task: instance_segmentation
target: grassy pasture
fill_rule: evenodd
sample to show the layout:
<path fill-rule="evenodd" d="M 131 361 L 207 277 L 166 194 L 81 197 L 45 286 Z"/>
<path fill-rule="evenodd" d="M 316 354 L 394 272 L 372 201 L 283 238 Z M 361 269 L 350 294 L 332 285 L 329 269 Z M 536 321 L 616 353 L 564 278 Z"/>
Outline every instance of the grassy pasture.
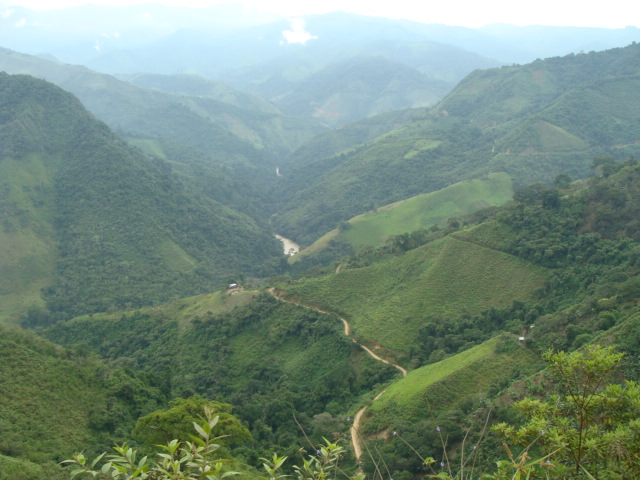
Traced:
<path fill-rule="evenodd" d="M 505 173 L 499 172 L 490 174 L 484 178 L 464 181 L 457 183 L 438 191 L 419 195 L 388 205 L 355 217 L 349 220 L 350 228 L 344 232 L 334 229 L 321 237 L 290 260 L 292 263 L 307 255 L 315 253 L 327 246 L 330 240 L 337 238 L 345 239 L 355 247 L 367 246 L 381 246 L 389 236 L 406 233 L 444 223 L 448 218 L 469 213 L 482 208 L 502 205 L 511 199 L 513 193 L 511 177 Z"/>
<path fill-rule="evenodd" d="M 411 372 L 404 378 L 390 385 L 382 396 L 369 407 L 368 413 L 375 421 L 388 422 L 401 419 L 406 420 L 426 419 L 441 414 L 445 411 L 455 409 L 457 405 L 471 398 L 476 399 L 486 395 L 486 391 L 493 385 L 505 378 L 512 378 L 515 372 L 525 373 L 534 371 L 541 366 L 540 360 L 534 352 L 518 344 L 516 336 L 504 334 L 442 361 L 422 367 Z"/>
<path fill-rule="evenodd" d="M 358 216 L 351 220 L 352 227 L 343 234 L 355 246 L 368 245 L 375 246 L 382 245 L 385 239 L 390 236 L 429 227 L 436 224 L 441 224 L 451 217 L 468 213 L 484 207 L 501 205 L 510 200 L 513 193 L 511 179 L 506 173 L 499 173 L 489 174 L 486 178 L 459 182 L 436 192 L 416 196 L 406 200 L 388 205 L 373 212 Z"/>

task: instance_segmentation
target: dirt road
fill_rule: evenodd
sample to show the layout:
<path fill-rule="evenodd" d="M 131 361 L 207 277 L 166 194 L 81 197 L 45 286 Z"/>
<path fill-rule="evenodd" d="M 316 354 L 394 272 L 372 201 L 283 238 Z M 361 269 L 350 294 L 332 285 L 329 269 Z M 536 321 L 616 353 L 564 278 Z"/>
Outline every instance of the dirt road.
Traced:
<path fill-rule="evenodd" d="M 356 459 L 359 463 L 362 453 L 362 442 L 360 438 L 359 431 L 362 419 L 367 407 L 365 406 L 356 413 L 350 430 L 351 442 Z M 344 328 L 344 333 L 351 341 L 359 346 L 369 355 L 376 360 L 392 366 L 400 371 L 404 378 L 407 374 L 407 370 L 399 365 L 395 364 L 388 360 L 381 357 L 375 353 L 369 348 L 359 343 L 351 337 L 351 327 L 347 320 L 339 316 L 337 317 L 343 322 Z M 278 294 L 274 287 L 267 291 L 279 301 L 287 302 L 325 314 L 331 314 L 332 312 L 320 309 L 313 306 L 294 301 L 283 297 Z M 386 391 L 382 391 L 373 399 L 375 401 Z"/>

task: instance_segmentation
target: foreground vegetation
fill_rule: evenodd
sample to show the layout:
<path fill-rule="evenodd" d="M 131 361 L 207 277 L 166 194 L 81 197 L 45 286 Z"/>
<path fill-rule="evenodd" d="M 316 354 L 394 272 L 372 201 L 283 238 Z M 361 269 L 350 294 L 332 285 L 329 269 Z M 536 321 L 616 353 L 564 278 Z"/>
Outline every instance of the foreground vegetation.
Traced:
<path fill-rule="evenodd" d="M 542 399 L 526 398 L 514 404 L 526 420 L 522 426 L 516 426 L 503 422 L 490 428 L 511 444 L 511 448 L 504 443 L 506 459 L 497 461 L 496 471 L 476 461 L 482 448 L 486 427 L 472 438 L 465 434 L 458 466 L 451 463 L 447 454 L 447 442 L 454 440 L 444 427 L 436 426 L 433 430 L 441 442 L 442 454 L 440 463 L 432 456 L 424 457 L 408 440 L 405 432 L 393 431 L 392 437 L 412 449 L 421 461 L 418 465 L 431 470 L 426 477 L 446 479 L 469 479 L 481 474 L 484 479 L 537 479 L 599 478 L 604 480 L 636 477 L 638 473 L 637 459 L 640 454 L 640 441 L 636 414 L 640 406 L 640 388 L 637 383 L 607 384 L 624 356 L 610 348 L 591 346 L 583 352 L 545 354 L 550 369 L 540 381 L 551 384 L 557 393 Z M 62 463 L 73 465 L 72 477 L 115 479 L 153 478 L 158 479 L 201 479 L 216 480 L 240 474 L 224 467 L 225 460 L 214 455 L 225 437 L 214 436 L 220 419 L 211 407 L 204 406 L 204 421 L 192 422 L 198 435 L 185 443 L 175 439 L 162 446 L 156 460 L 145 457 L 138 460 L 138 452 L 126 445 L 114 447 L 115 452 L 99 465 L 106 453 L 89 462 L 82 453 Z M 358 475 L 350 476 L 339 468 L 339 462 L 344 451 L 342 447 L 325 439 L 325 443 L 317 445 L 317 451 L 292 468 L 299 480 L 345 478 L 362 478 Z M 268 476 L 259 478 L 273 480 L 286 477 L 281 472 L 287 457 L 280 457 L 274 453 L 272 457 L 260 459 Z M 378 455 L 369 450 L 370 459 L 375 463 L 380 461 Z M 385 478 L 376 464 L 374 478 Z"/>

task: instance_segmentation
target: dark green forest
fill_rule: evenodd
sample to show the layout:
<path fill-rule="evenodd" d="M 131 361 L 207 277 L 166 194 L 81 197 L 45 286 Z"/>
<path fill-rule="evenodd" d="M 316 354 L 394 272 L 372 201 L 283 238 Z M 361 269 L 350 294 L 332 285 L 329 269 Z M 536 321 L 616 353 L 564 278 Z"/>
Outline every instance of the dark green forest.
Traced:
<path fill-rule="evenodd" d="M 54 281 L 44 294 L 46 309 L 39 316 L 51 314 L 50 321 L 83 313 L 153 304 L 178 296 L 186 296 L 217 288 L 235 277 L 244 276 L 260 265 L 277 259 L 282 249 L 262 223 L 202 195 L 171 172 L 166 163 L 158 162 L 130 146 L 84 110 L 77 100 L 54 86 L 29 77 L 2 75 L 3 142 L 5 159 L 18 162 L 42 153 L 44 167 L 38 174 L 39 188 L 31 205 L 24 205 L 53 226 L 57 236 L 57 255 Z M 8 218 L 5 227 L 10 233 L 23 227 L 17 214 L 14 226 Z M 9 190 L 22 188 L 9 177 L 4 187 Z"/>

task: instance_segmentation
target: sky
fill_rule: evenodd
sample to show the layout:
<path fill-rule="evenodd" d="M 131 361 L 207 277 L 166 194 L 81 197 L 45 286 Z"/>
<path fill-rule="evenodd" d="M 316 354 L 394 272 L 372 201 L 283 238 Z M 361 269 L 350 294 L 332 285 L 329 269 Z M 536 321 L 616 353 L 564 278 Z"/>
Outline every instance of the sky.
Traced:
<path fill-rule="evenodd" d="M 538 0 L 534 2 L 519 2 L 512 0 L 395 0 L 391 1 L 373 0 L 244 0 L 235 2 L 244 4 L 246 9 L 257 10 L 265 10 L 289 17 L 326 13 L 338 10 L 366 15 L 393 18 L 404 18 L 422 22 L 475 27 L 496 23 L 507 23 L 517 25 L 585 26 L 611 28 L 623 28 L 627 26 L 640 27 L 640 16 L 633 6 L 634 0 L 609 0 L 605 2 L 596 2 L 592 0 Z M 93 0 L 89 2 L 85 0 L 0 0 L 0 8 L 15 6 L 44 10 L 69 7 L 89 3 L 104 5 L 129 5 L 137 3 L 157 3 L 172 5 L 199 7 L 221 3 L 232 3 L 226 0 Z"/>

